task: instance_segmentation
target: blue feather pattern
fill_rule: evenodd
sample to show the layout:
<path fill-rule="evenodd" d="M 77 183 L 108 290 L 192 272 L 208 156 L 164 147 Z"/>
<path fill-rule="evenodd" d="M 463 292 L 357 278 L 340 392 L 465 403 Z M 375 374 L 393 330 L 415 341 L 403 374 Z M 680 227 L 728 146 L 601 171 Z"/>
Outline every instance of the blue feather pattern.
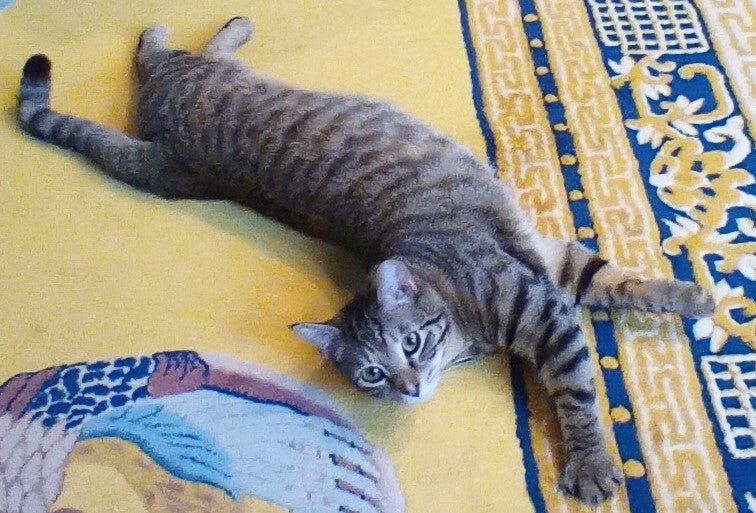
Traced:
<path fill-rule="evenodd" d="M 184 480 L 204 483 L 224 490 L 236 500 L 241 500 L 244 494 L 249 494 L 296 511 L 319 513 L 338 511 L 339 506 L 351 511 L 378 513 L 376 501 L 381 495 L 374 478 L 381 474 L 371 460 L 372 449 L 359 433 L 338 426 L 323 418 L 304 414 L 286 405 L 256 401 L 219 390 L 199 390 L 157 398 L 147 398 L 95 417 L 84 423 L 80 439 L 114 437 L 132 442 L 170 473 Z M 350 461 L 359 471 L 336 464 L 339 459 Z"/>

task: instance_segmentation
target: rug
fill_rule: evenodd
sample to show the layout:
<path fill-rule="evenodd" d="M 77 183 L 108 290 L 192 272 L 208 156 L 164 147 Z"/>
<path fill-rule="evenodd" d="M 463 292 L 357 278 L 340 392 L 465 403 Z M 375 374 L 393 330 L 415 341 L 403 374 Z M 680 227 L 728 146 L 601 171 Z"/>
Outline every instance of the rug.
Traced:
<path fill-rule="evenodd" d="M 616 499 L 597 508 L 603 512 L 756 512 L 756 243 L 753 139 L 756 8 L 749 0 L 388 0 L 377 2 L 285 0 L 220 0 L 206 4 L 181 0 L 82 3 L 71 0 L 17 0 L 0 10 L 0 142 L 0 301 L 0 383 L 17 374 L 69 364 L 184 350 L 231 355 L 325 389 L 393 463 L 410 512 L 588 511 L 556 491 L 560 449 L 551 410 L 527 373 L 497 358 L 449 372 L 432 401 L 407 408 L 361 397 L 286 327 L 295 321 L 327 319 L 346 301 L 365 270 L 347 253 L 300 235 L 248 211 L 226 203 L 161 201 L 109 180 L 83 159 L 28 139 L 16 127 L 14 110 L 20 70 L 27 56 L 44 50 L 53 60 L 53 103 L 58 109 L 133 131 L 134 82 L 133 51 L 140 30 L 156 22 L 171 25 L 173 44 L 195 51 L 233 14 L 254 18 L 259 33 L 239 56 L 257 68 L 300 86 L 363 93 L 391 100 L 469 146 L 517 186 L 523 206 L 536 217 L 544 234 L 580 241 L 617 264 L 647 276 L 695 280 L 715 294 L 719 304 L 713 318 L 692 320 L 633 312 L 586 310 L 584 323 L 598 371 L 602 418 L 609 446 L 627 477 Z M 148 452 L 123 439 L 102 437 L 79 441 L 71 455 L 61 509 L 98 494 L 94 476 L 133 491 L 118 460 L 141 461 L 160 479 L 173 479 Z M 135 492 L 108 504 L 113 511 L 155 511 Z M 108 458 L 113 463 L 107 473 L 90 472 Z"/>
<path fill-rule="evenodd" d="M 366 441 L 345 416 L 321 391 L 267 371 L 221 357 L 210 357 L 187 351 L 68 365 L 15 376 L 0 387 L 0 511 L 8 513 L 64 513 L 123 510 L 198 513 L 289 511 L 298 513 L 343 512 L 404 512 L 403 498 L 392 467 L 385 455 Z"/>

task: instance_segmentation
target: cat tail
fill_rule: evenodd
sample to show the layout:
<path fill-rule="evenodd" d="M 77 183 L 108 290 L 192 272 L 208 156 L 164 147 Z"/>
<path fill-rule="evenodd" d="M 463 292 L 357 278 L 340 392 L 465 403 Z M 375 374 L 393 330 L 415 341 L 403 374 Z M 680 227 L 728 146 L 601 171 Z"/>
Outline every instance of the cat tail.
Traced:
<path fill-rule="evenodd" d="M 34 137 L 61 147 L 71 149 L 89 158 L 102 166 L 108 174 L 133 186 L 141 188 L 149 188 L 151 174 L 157 170 L 159 162 L 159 156 L 153 143 L 138 140 L 93 122 L 72 116 L 58 113 L 50 109 L 51 73 L 51 63 L 47 56 L 38 54 L 29 58 L 24 66 L 20 89 L 18 109 L 19 123 L 23 130 Z"/>

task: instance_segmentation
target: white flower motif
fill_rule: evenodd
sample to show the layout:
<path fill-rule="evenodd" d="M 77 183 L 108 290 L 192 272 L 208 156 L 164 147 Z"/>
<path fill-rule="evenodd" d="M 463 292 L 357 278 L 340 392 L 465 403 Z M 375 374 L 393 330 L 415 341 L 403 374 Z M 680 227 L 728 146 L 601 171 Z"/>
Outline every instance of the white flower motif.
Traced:
<path fill-rule="evenodd" d="M 709 345 L 711 352 L 716 353 L 720 352 L 728 340 L 728 333 L 722 328 L 714 323 L 713 318 L 701 318 L 695 322 L 692 328 L 694 337 L 697 340 L 710 339 Z M 725 280 L 721 280 L 715 284 L 713 295 L 716 303 L 718 304 L 726 297 L 742 297 L 745 293 L 743 287 L 731 288 Z"/>
<path fill-rule="evenodd" d="M 679 255 L 681 252 L 681 247 L 685 245 L 687 241 L 700 232 L 701 226 L 695 221 L 683 216 L 677 215 L 675 219 L 676 222 L 669 220 L 663 220 L 671 232 L 671 236 L 666 238 L 663 242 L 663 251 L 669 255 Z M 656 186 L 653 179 L 659 177 L 663 179 L 666 175 L 655 175 L 651 177 L 651 183 Z M 656 180 L 656 182 L 663 183 L 663 181 Z"/>
<path fill-rule="evenodd" d="M 676 223 L 669 220 L 663 220 L 670 230 L 671 234 L 676 237 L 680 237 L 686 239 L 694 235 L 700 231 L 701 227 L 698 223 L 688 218 L 677 215 L 675 218 Z"/>
<path fill-rule="evenodd" d="M 744 294 L 744 290 L 742 286 L 741 287 L 731 288 L 729 284 L 723 279 L 716 283 L 715 289 L 713 293 L 715 300 L 718 303 L 726 297 L 742 297 Z"/>
<path fill-rule="evenodd" d="M 744 254 L 739 257 L 737 261 L 737 268 L 740 273 L 747 278 L 752 281 L 756 281 L 756 255 L 750 254 Z"/>
<path fill-rule="evenodd" d="M 717 353 L 722 350 L 726 343 L 728 339 L 728 335 L 727 331 L 720 327 L 715 325 L 710 336 L 709 348 L 712 353 Z"/>
<path fill-rule="evenodd" d="M 703 98 L 691 102 L 686 96 L 679 95 L 674 102 L 661 102 L 660 105 L 669 112 L 674 107 L 680 117 L 669 122 L 681 135 L 688 136 L 697 136 L 699 132 L 689 121 L 685 121 L 685 118 L 693 115 L 700 110 L 704 102 Z"/>
<path fill-rule="evenodd" d="M 695 340 L 701 340 L 710 336 L 713 332 L 715 326 L 712 318 L 708 317 L 706 318 L 701 318 L 693 325 L 692 329 Z"/>
<path fill-rule="evenodd" d="M 692 115 L 700 110 L 704 103 L 704 99 L 702 98 L 695 100 L 691 102 L 690 99 L 683 95 L 679 95 L 676 99 L 674 104 L 681 108 L 683 114 L 688 115 Z"/>
<path fill-rule="evenodd" d="M 696 321 L 692 328 L 694 337 L 697 340 L 701 340 L 709 338 L 709 347 L 711 352 L 717 353 L 723 348 L 726 343 L 728 336 L 727 332 L 722 328 L 714 324 L 713 318 L 703 318 Z"/>
<path fill-rule="evenodd" d="M 756 224 L 753 219 L 749 218 L 741 218 L 737 219 L 736 223 L 739 231 L 745 235 L 756 239 Z"/>
<path fill-rule="evenodd" d="M 707 237 L 706 241 L 710 243 L 724 244 L 728 244 L 735 240 L 739 235 L 738 231 L 735 231 L 723 233 L 717 232 L 715 231 Z"/>
<path fill-rule="evenodd" d="M 680 133 L 685 136 L 694 136 L 698 135 L 698 130 L 691 124 L 685 121 L 681 120 L 675 120 L 670 123 L 672 127 Z"/>
<path fill-rule="evenodd" d="M 650 143 L 654 149 L 660 147 L 663 142 L 665 135 L 654 128 L 651 124 L 643 123 L 636 119 L 637 120 L 627 120 L 625 124 L 629 129 L 637 130 L 636 138 L 639 144 L 641 145 Z"/>
<path fill-rule="evenodd" d="M 662 96 L 671 96 L 671 89 L 669 85 L 660 83 L 643 83 L 641 86 L 641 92 L 647 97 L 654 100 L 658 100 Z"/>
<path fill-rule="evenodd" d="M 616 62 L 612 60 L 608 60 L 608 65 L 612 71 L 614 71 L 618 76 L 627 75 L 631 72 L 636 63 L 634 59 L 628 56 L 623 56 L 619 62 Z"/>

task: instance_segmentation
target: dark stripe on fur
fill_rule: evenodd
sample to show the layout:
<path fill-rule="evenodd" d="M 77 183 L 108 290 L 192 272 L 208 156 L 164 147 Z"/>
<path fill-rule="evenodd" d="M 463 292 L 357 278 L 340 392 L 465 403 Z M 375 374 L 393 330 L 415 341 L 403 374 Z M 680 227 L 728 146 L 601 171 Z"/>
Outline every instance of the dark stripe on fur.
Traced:
<path fill-rule="evenodd" d="M 561 399 L 565 398 L 569 398 L 578 403 L 586 404 L 591 403 L 596 399 L 596 394 L 595 390 L 587 390 L 564 389 L 556 392 L 552 395 L 554 401 L 557 402 Z"/>
<path fill-rule="evenodd" d="M 549 298 L 543 306 L 541 314 L 539 318 L 538 323 L 544 323 L 550 318 L 554 317 L 556 313 L 556 307 L 557 303 L 555 299 Z"/>
<path fill-rule="evenodd" d="M 537 355 L 537 366 L 539 369 L 551 359 L 555 357 L 567 348 L 574 339 L 583 333 L 579 325 L 575 324 L 559 335 L 555 341 L 550 341 L 551 333 L 544 335 L 544 340 L 543 345 Z M 555 323 L 552 319 L 547 326 L 547 329 Z"/>
<path fill-rule="evenodd" d="M 440 314 L 439 315 L 432 319 L 431 319 L 420 326 L 420 329 L 425 329 L 430 326 L 439 323 L 443 317 L 443 316 L 444 315 Z"/>
<path fill-rule="evenodd" d="M 554 369 L 552 375 L 555 378 L 573 372 L 578 366 L 581 363 L 590 357 L 588 347 L 584 346 L 574 354 L 574 355 Z"/>
<path fill-rule="evenodd" d="M 518 289 L 514 300 L 512 304 L 512 309 L 509 320 L 508 319 L 505 335 L 506 344 L 510 346 L 514 343 L 520 319 L 527 307 L 526 301 L 527 295 L 527 287 L 524 279 L 520 279 L 517 285 Z"/>
<path fill-rule="evenodd" d="M 608 264 L 608 261 L 599 257 L 593 257 L 583 268 L 577 283 L 575 297 L 576 304 L 580 303 L 581 298 L 585 291 L 588 287 L 595 274 Z"/>
<path fill-rule="evenodd" d="M 35 112 L 29 120 L 25 124 L 29 133 L 33 136 L 47 141 L 47 134 L 42 131 L 40 126 L 45 118 L 51 114 L 50 110 L 45 108 Z"/>
<path fill-rule="evenodd" d="M 572 280 L 574 278 L 573 273 L 573 257 L 570 250 L 570 245 L 567 245 L 565 251 L 562 267 L 558 282 L 561 287 L 566 287 Z"/>

